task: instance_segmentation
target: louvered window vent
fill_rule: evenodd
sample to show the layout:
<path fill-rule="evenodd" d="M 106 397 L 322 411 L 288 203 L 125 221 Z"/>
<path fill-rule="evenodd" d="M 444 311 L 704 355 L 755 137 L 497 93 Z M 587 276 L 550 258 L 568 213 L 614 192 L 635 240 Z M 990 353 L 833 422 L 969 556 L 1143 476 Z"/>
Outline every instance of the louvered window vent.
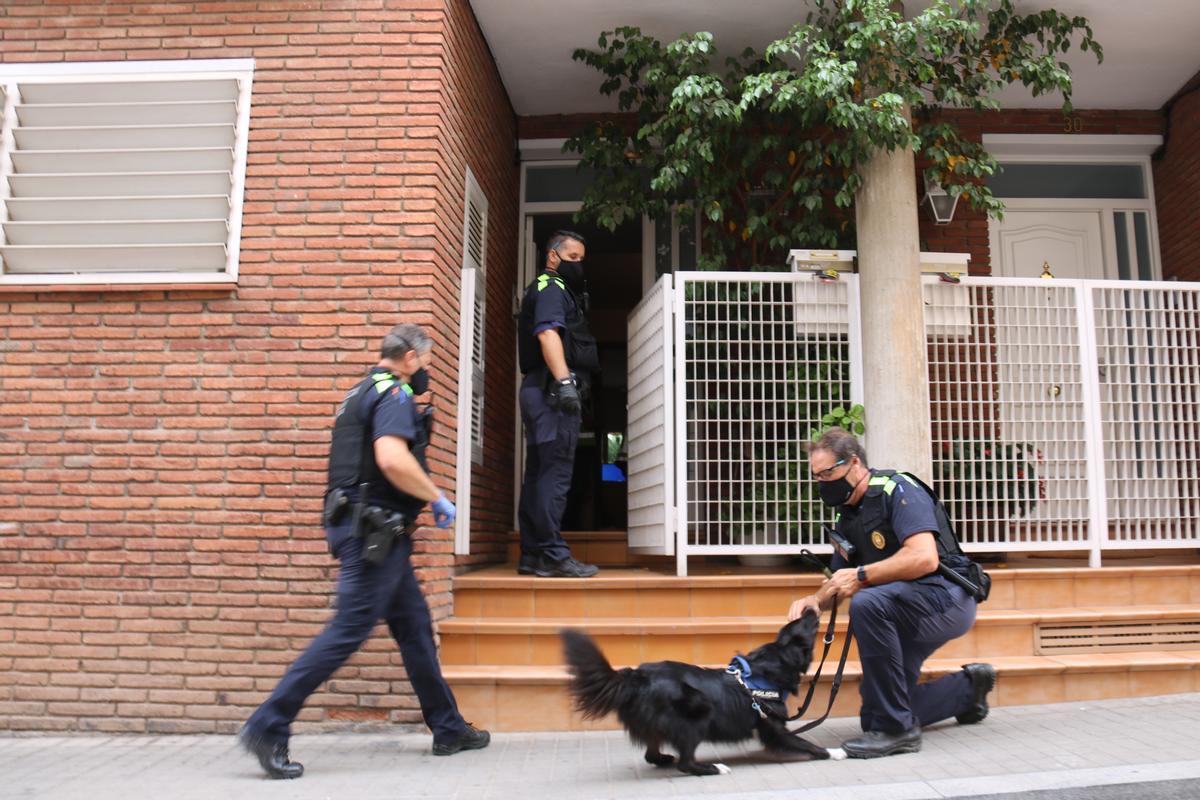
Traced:
<path fill-rule="evenodd" d="M 236 280 L 253 62 L 246 60 L 0 66 L 2 109 L 0 136 L 0 284 L 211 282 Z"/>

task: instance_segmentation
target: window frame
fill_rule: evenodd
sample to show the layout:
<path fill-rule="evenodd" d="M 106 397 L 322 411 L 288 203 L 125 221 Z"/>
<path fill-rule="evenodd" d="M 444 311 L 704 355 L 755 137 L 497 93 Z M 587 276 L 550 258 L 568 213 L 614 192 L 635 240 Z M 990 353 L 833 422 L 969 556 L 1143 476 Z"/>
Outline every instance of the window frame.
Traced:
<path fill-rule="evenodd" d="M 250 110 L 255 59 L 236 59 L 148 60 L 141 61 L 0 64 L 0 86 L 3 90 L 4 103 L 0 111 L 0 223 L 9 222 L 10 177 L 13 173 L 11 154 L 17 149 L 13 129 L 16 124 L 16 95 L 9 90 L 13 84 L 59 84 L 168 82 L 174 80 L 237 80 L 238 89 L 230 182 L 229 209 L 225 218 L 227 227 L 225 265 L 222 271 L 181 269 L 148 271 L 30 272 L 7 272 L 0 263 L 0 290 L 25 287 L 42 289 L 92 287 L 121 289 L 134 285 L 194 286 L 236 286 L 238 281 L 249 133 Z M 0 227 L 0 244 L 8 243 L 4 231 Z"/>

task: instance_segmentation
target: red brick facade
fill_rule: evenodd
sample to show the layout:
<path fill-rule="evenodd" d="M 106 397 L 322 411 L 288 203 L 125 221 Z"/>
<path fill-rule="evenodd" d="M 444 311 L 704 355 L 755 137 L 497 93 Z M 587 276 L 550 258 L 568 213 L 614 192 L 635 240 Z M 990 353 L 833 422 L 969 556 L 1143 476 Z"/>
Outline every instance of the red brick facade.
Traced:
<path fill-rule="evenodd" d="M 510 312 L 518 245 L 516 139 L 568 136 L 583 117 L 516 118 L 467 0 L 355 0 L 92 3 L 7 0 L 0 8 L 0 62 L 256 58 L 238 288 L 0 290 L 0 730 L 234 731 L 328 617 L 333 566 L 317 523 L 333 407 L 376 357 L 379 337 L 398 320 L 428 325 L 437 345 L 434 375 L 438 419 L 430 460 L 438 484 L 449 489 L 455 478 L 460 276 L 465 175 L 469 166 L 488 198 L 485 459 L 473 468 L 472 557 L 455 560 L 449 531 L 424 530 L 416 559 L 436 617 L 448 614 L 454 566 L 500 559 L 512 518 L 514 340 Z M 377 635 L 306 706 L 302 722 L 418 722 L 419 714 L 391 639 Z M 1196 201 L 1200 99 L 1190 94 L 1172 106 L 1167 157 L 1156 166 L 1160 233 L 1166 274 L 1198 279 Z M 974 272 L 989 272 L 986 220 L 963 206 L 953 224 L 939 229 L 921 217 L 923 247 L 972 253 Z M 962 119 L 967 132 L 1062 133 L 1065 120 L 1056 112 L 1017 111 Z M 1083 133 L 1162 133 L 1165 119 L 1159 112 L 1078 112 Z"/>
<path fill-rule="evenodd" d="M 465 170 L 469 164 L 489 201 L 488 425 L 507 434 L 488 437 L 486 467 L 476 469 L 476 524 L 483 549 L 496 547 L 511 521 L 512 335 L 508 306 L 516 259 L 515 118 L 467 0 L 318 0 L 314 2 L 129 2 L 82 5 L 10 0 L 0 8 L 0 61 L 35 62 L 252 57 L 256 58 L 239 281 L 236 290 L 0 290 L 0 620 L 0 728 L 15 730 L 223 731 L 234 730 L 328 617 L 333 563 L 317 524 L 332 412 L 341 395 L 374 361 L 382 333 L 404 319 L 427 325 L 435 339 L 437 424 L 430 460 L 438 484 L 453 486 Z M 312 700 L 300 719 L 420 721 L 391 639 L 376 637 Z M 425 530 L 417 559 L 436 616 L 447 613 L 453 558 L 450 532 Z"/>
<path fill-rule="evenodd" d="M 1200 281 L 1200 214 L 1196 211 L 1200 203 L 1200 73 L 1168 104 L 1164 147 L 1154 165 L 1154 176 L 1163 277 L 1191 281 Z"/>

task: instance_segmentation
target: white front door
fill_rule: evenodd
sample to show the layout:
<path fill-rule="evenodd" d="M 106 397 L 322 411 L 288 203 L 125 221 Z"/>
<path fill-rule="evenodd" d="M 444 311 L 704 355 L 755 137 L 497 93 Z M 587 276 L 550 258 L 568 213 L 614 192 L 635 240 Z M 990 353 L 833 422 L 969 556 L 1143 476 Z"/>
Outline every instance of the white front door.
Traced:
<path fill-rule="evenodd" d="M 994 275 L 1001 277 L 1036 278 L 1042 275 L 1045 266 L 1056 279 L 1093 279 L 1116 278 L 1116 273 L 1107 266 L 1104 252 L 1102 214 L 1100 210 L 1007 211 L 1003 220 L 992 220 L 989 225 Z"/>

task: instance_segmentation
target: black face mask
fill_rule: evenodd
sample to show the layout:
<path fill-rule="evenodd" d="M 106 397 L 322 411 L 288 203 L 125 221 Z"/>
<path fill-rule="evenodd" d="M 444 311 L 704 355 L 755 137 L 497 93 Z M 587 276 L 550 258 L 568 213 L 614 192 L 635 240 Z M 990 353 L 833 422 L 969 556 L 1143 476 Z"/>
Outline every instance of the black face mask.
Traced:
<path fill-rule="evenodd" d="M 584 277 L 584 262 L 581 260 L 575 261 L 561 260 L 557 268 L 558 275 L 575 291 L 582 286 Z"/>
<path fill-rule="evenodd" d="M 423 394 L 429 390 L 430 380 L 428 372 L 423 368 L 419 368 L 409 379 L 408 384 L 414 395 L 419 395 Z"/>
<path fill-rule="evenodd" d="M 818 490 L 821 500 L 827 505 L 833 507 L 839 507 L 845 504 L 853 493 L 855 486 L 844 476 L 838 480 L 818 482 Z"/>

